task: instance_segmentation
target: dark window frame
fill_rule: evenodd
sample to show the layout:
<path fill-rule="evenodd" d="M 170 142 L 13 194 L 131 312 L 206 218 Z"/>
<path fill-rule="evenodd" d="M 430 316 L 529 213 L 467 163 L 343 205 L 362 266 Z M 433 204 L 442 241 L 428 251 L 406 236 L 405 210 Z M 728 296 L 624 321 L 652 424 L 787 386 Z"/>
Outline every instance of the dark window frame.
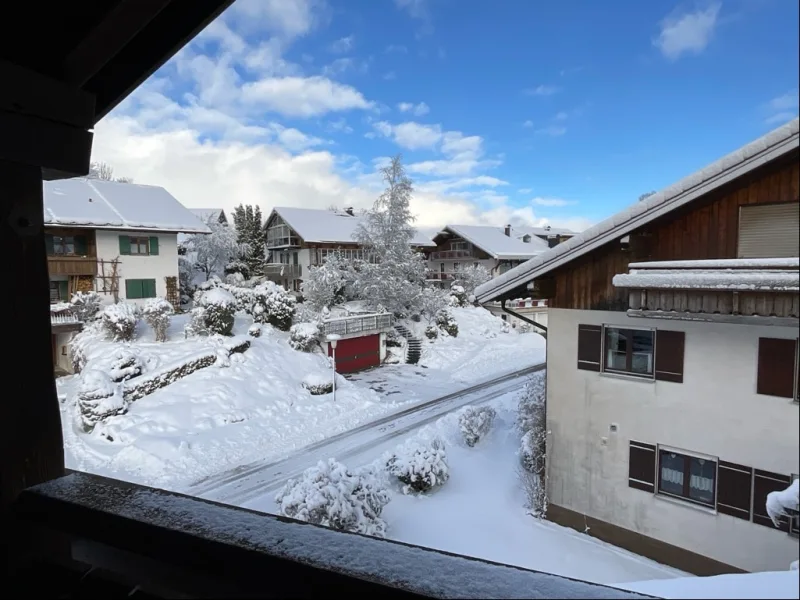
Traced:
<path fill-rule="evenodd" d="M 75 249 L 75 236 L 73 235 L 65 236 L 53 235 L 53 256 L 73 256 L 76 254 Z M 71 246 L 72 250 L 70 251 L 66 251 L 66 246 Z"/>
<path fill-rule="evenodd" d="M 150 256 L 150 238 L 148 237 L 129 236 L 130 252 L 130 256 Z M 142 244 L 146 247 L 146 252 L 140 252 Z M 136 251 L 133 249 L 136 248 Z"/>
<path fill-rule="evenodd" d="M 712 510 L 716 513 L 717 509 L 719 470 L 719 458 L 684 450 L 680 450 L 667 446 L 657 445 L 656 482 L 655 494 L 662 497 L 673 499 L 692 505 Z M 690 487 L 691 465 L 692 459 L 712 461 L 714 465 L 714 472 L 713 497 L 710 503 L 692 498 L 690 494 Z M 674 454 L 683 457 L 684 477 L 682 495 L 662 490 L 662 453 Z"/>
<path fill-rule="evenodd" d="M 619 326 L 611 324 L 603 324 L 601 331 L 601 373 L 610 375 L 628 377 L 648 381 L 655 381 L 656 367 L 657 328 Z M 632 336 L 626 352 L 626 370 L 620 370 L 607 367 L 607 332 L 610 330 L 615 330 L 623 332 L 632 332 L 636 331 L 649 332 L 652 337 L 652 349 L 651 372 L 647 374 L 634 372 L 632 369 L 633 351 Z"/>

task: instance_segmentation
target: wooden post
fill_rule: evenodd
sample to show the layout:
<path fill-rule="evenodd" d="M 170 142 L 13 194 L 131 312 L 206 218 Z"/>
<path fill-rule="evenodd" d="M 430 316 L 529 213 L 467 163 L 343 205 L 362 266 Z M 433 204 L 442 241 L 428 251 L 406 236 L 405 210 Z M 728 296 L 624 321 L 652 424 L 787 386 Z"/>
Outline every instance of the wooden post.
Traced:
<path fill-rule="evenodd" d="M 49 283 L 43 221 L 42 175 L 39 167 L 0 160 L 0 251 L 6 258 L 5 284 L 0 295 L 0 314 L 6 315 L 4 334 L 7 346 L 2 367 L 2 399 L 0 403 L 0 436 L 2 447 L 0 457 L 0 511 L 4 511 L 24 488 L 64 475 L 64 458 L 60 411 L 57 398 L 53 370 L 53 353 L 49 309 Z"/>

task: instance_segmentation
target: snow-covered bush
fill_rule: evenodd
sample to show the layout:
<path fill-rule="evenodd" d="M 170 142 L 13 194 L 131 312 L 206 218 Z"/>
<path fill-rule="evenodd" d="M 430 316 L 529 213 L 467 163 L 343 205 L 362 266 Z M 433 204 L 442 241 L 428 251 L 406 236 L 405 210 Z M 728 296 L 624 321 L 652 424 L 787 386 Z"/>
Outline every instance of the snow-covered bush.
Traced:
<path fill-rule="evenodd" d="M 85 323 L 93 319 L 99 311 L 101 306 L 101 297 L 94 291 L 83 292 L 77 291 L 72 297 L 70 303 L 79 320 Z"/>
<path fill-rule="evenodd" d="M 119 385 L 111 380 L 109 375 L 100 370 L 88 369 L 81 374 L 78 395 L 78 406 L 83 427 L 85 431 L 90 432 L 97 423 L 111 416 L 124 413 L 127 408 L 127 404 L 123 398 Z"/>
<path fill-rule="evenodd" d="M 282 331 L 288 331 L 291 327 L 295 313 L 295 299 L 288 291 L 272 282 L 265 282 L 252 289 L 240 288 L 241 294 L 240 304 L 244 304 L 243 309 L 253 317 L 254 323 L 269 324 Z"/>
<path fill-rule="evenodd" d="M 86 324 L 83 329 L 72 338 L 69 343 L 73 369 L 74 373 L 79 373 L 85 368 L 88 358 L 86 352 L 105 336 L 105 328 L 102 322 L 98 320 Z"/>
<path fill-rule="evenodd" d="M 517 426 L 522 435 L 519 452 L 520 462 L 520 479 L 527 496 L 528 508 L 534 516 L 541 518 L 545 516 L 547 507 L 545 462 L 546 456 L 545 377 L 541 374 L 532 376 L 520 395 L 518 406 Z"/>
<path fill-rule="evenodd" d="M 468 296 L 463 286 L 454 282 L 451 286 L 448 300 L 450 305 L 456 307 L 464 307 L 468 305 Z"/>
<path fill-rule="evenodd" d="M 435 438 L 428 442 L 422 442 L 412 439 L 397 448 L 386 464 L 387 472 L 404 484 L 402 493 L 416 492 L 420 493 L 429 491 L 436 487 L 443 485 L 449 479 L 449 472 L 444 441 L 440 438 Z"/>
<path fill-rule="evenodd" d="M 310 374 L 305 376 L 302 382 L 302 386 L 309 391 L 311 395 L 322 395 L 330 393 L 333 391 L 333 383 L 332 379 L 327 377 L 316 374 Z"/>
<path fill-rule="evenodd" d="M 531 331 L 532 327 L 529 323 L 523 322 L 517 328 L 517 329 L 519 333 L 528 333 Z"/>
<path fill-rule="evenodd" d="M 371 470 L 352 472 L 342 464 L 331 458 L 326 462 L 320 461 L 317 466 L 307 469 L 300 478 L 289 480 L 275 498 L 282 515 L 299 520 L 339 530 L 364 534 L 383 538 L 386 532 L 386 524 L 381 517 L 382 510 L 390 500 L 390 494 L 384 487 L 377 473 Z"/>
<path fill-rule="evenodd" d="M 174 309 L 171 303 L 164 298 L 156 297 L 147 300 L 142 312 L 145 322 L 153 328 L 156 341 L 165 342 L 167 339 L 167 332 Z"/>
<path fill-rule="evenodd" d="M 259 325 L 253 324 L 248 329 L 248 334 L 252 337 L 257 338 L 261 336 L 262 332 L 261 328 Z"/>
<path fill-rule="evenodd" d="M 304 352 L 312 352 L 319 344 L 319 337 L 322 333 L 322 326 L 318 323 L 299 323 L 291 326 L 289 344 L 293 349 Z"/>
<path fill-rule="evenodd" d="M 402 336 L 394 329 L 392 329 L 387 332 L 386 337 L 386 347 L 402 347 Z"/>
<path fill-rule="evenodd" d="M 235 297 L 228 291 L 220 287 L 216 287 L 202 292 L 196 302 L 204 310 L 203 314 L 205 327 L 211 332 L 223 335 L 231 335 L 234 323 L 234 319 L 237 302 Z"/>
<path fill-rule="evenodd" d="M 443 290 L 432 287 L 427 287 L 422 290 L 419 299 L 419 305 L 422 316 L 424 316 L 428 324 L 432 324 L 438 314 L 448 306 L 449 302 L 448 300 L 449 296 Z"/>
<path fill-rule="evenodd" d="M 436 325 L 445 333 L 452 337 L 457 337 L 459 331 L 457 323 L 452 315 L 447 311 L 443 310 L 438 313 L 436 317 Z"/>
<path fill-rule="evenodd" d="M 439 331 L 437 327 L 432 325 L 428 325 L 425 330 L 424 333 L 427 338 L 431 340 L 438 339 Z"/>
<path fill-rule="evenodd" d="M 245 279 L 241 273 L 236 272 L 226 275 L 225 281 L 227 285 L 235 286 L 240 287 L 244 285 Z"/>
<path fill-rule="evenodd" d="M 129 348 L 125 347 L 116 350 L 107 373 L 113 382 L 121 382 L 139 376 L 144 371 L 144 366 L 140 357 Z"/>
<path fill-rule="evenodd" d="M 129 303 L 121 302 L 116 304 L 112 304 L 104 308 L 101 319 L 107 335 L 115 341 L 129 341 L 133 339 L 137 318 L 137 310 L 135 305 Z"/>
<path fill-rule="evenodd" d="M 202 307 L 196 306 L 190 312 L 189 318 L 184 329 L 184 334 L 186 338 L 208 335 L 209 331 L 206 325 L 206 309 Z"/>
<path fill-rule="evenodd" d="M 496 416 L 496 411 L 492 408 L 488 406 L 476 407 L 468 406 L 460 411 L 458 421 L 459 427 L 466 444 L 470 447 L 474 447 L 490 430 Z"/>
<path fill-rule="evenodd" d="M 245 261 L 236 259 L 230 262 L 224 267 L 224 273 L 227 280 L 231 275 L 238 274 L 240 275 L 242 281 L 249 279 L 251 275 L 251 270 Z"/>

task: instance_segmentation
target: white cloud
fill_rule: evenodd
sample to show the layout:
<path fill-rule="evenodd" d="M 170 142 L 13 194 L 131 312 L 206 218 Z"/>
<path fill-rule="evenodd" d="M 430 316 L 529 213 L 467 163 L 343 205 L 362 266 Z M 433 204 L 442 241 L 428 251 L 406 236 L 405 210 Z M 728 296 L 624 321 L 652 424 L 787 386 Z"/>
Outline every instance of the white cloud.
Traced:
<path fill-rule="evenodd" d="M 523 127 L 528 128 L 533 127 L 534 123 L 532 120 L 525 120 L 522 125 Z"/>
<path fill-rule="evenodd" d="M 554 116 L 554 120 L 558 121 L 562 121 L 567 119 L 569 115 L 568 114 L 568 113 L 564 111 L 560 111 Z"/>
<path fill-rule="evenodd" d="M 404 45 L 399 45 L 391 44 L 386 47 L 385 52 L 388 53 L 400 53 L 404 54 L 408 53 L 408 48 Z"/>
<path fill-rule="evenodd" d="M 393 71 L 388 71 L 383 75 L 383 79 L 386 80 L 392 80 L 396 79 L 396 73 Z"/>
<path fill-rule="evenodd" d="M 658 48 L 665 57 L 671 60 L 675 60 L 686 54 L 700 54 L 707 46 L 711 40 L 718 21 L 718 17 L 721 7 L 721 2 L 715 2 L 693 12 L 676 13 L 662 20 L 658 37 L 652 43 Z"/>
<path fill-rule="evenodd" d="M 518 193 L 528 195 L 526 194 L 530 194 L 532 192 L 532 188 L 520 188 L 518 191 Z"/>
<path fill-rule="evenodd" d="M 417 116 L 423 116 L 428 113 L 429 113 L 430 109 L 426 103 L 422 102 L 417 104 L 406 102 L 402 102 L 397 105 L 398 110 L 401 112 L 409 112 Z"/>
<path fill-rule="evenodd" d="M 382 136 L 391 138 L 396 144 L 405 149 L 414 150 L 431 148 L 438 144 L 442 139 L 443 135 L 439 125 L 426 125 L 413 122 L 406 122 L 395 125 L 393 125 L 386 121 L 373 122 L 373 128 Z"/>
<path fill-rule="evenodd" d="M 348 35 L 350 36 L 343 37 L 333 42 L 330 46 L 330 52 L 341 54 L 349 52 L 354 46 L 354 35 Z"/>
<path fill-rule="evenodd" d="M 325 2 L 321 0 L 237 0 L 225 13 L 225 18 L 235 25 L 237 29 L 244 31 L 268 31 L 288 37 L 297 37 L 308 33 L 313 27 L 325 14 Z"/>
<path fill-rule="evenodd" d="M 559 87 L 552 85 L 540 84 L 538 86 L 524 90 L 524 93 L 528 95 L 541 96 L 549 96 L 554 94 L 560 91 Z"/>
<path fill-rule="evenodd" d="M 561 207 L 576 204 L 578 202 L 557 198 L 553 198 L 537 197 L 533 199 L 532 198 L 531 203 L 539 206 L 552 207 Z"/>
<path fill-rule="evenodd" d="M 323 67 L 322 74 L 328 77 L 334 77 L 346 72 L 351 71 L 363 74 L 368 72 L 371 63 L 371 59 L 359 60 L 349 57 L 342 57 L 336 59 L 329 64 Z"/>
<path fill-rule="evenodd" d="M 536 130 L 536 134 L 545 135 L 552 137 L 556 137 L 563 136 L 567 131 L 565 127 L 555 125 L 552 125 L 542 128 Z"/>
<path fill-rule="evenodd" d="M 774 98 L 765 104 L 765 110 L 766 116 L 765 123 L 772 125 L 780 125 L 794 118 L 798 115 L 798 107 L 799 103 L 798 90 L 795 89 Z"/>
<path fill-rule="evenodd" d="M 306 78 L 296 77 L 268 78 L 245 84 L 241 87 L 242 101 L 289 117 L 305 117 L 318 116 L 326 113 L 358 109 L 365 110 L 373 107 L 373 103 L 366 100 L 360 92 L 351 86 L 339 83 L 318 75 Z"/>
<path fill-rule="evenodd" d="M 353 129 L 347 122 L 343 117 L 339 119 L 335 120 L 328 123 L 328 130 L 333 132 L 352 133 Z"/>

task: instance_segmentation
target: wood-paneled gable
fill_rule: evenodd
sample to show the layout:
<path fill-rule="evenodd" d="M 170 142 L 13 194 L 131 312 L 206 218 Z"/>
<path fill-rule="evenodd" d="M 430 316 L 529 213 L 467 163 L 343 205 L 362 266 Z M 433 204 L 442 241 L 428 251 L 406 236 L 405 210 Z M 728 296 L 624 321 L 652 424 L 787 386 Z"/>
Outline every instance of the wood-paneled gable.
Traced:
<path fill-rule="evenodd" d="M 764 204 L 800 201 L 800 165 L 796 150 L 778 161 L 711 193 L 631 234 L 628 242 L 614 241 L 570 262 L 536 283 L 540 297 L 550 298 L 550 307 L 557 308 L 604 310 L 627 310 L 627 291 L 614 288 L 612 281 L 613 275 L 626 272 L 630 262 L 665 260 L 692 260 L 736 258 L 739 226 L 739 206 L 751 204 Z"/>

